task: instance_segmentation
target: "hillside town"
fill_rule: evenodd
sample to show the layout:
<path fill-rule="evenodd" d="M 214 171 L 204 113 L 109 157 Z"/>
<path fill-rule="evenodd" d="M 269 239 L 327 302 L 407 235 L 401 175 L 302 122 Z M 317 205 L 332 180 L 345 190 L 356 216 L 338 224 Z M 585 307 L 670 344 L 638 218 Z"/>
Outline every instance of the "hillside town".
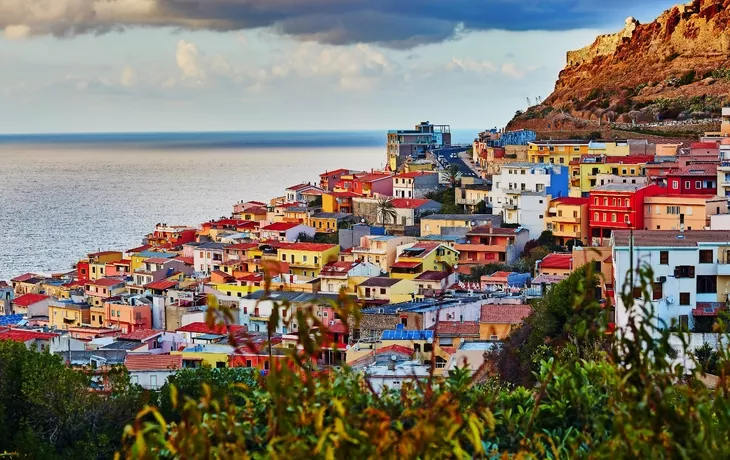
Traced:
<path fill-rule="evenodd" d="M 659 321 L 680 323 L 706 342 L 716 316 L 728 306 L 730 282 L 730 215 L 728 208 L 730 181 L 730 108 L 724 108 L 721 132 L 709 132 L 690 144 L 654 144 L 644 140 L 538 140 L 535 131 L 487 131 L 478 134 L 472 145 L 452 145 L 449 126 L 422 122 L 413 129 L 388 131 L 386 170 L 357 171 L 342 169 L 322 172 L 317 180 L 281 185 L 281 195 L 266 202 L 242 200 L 232 204 L 231 214 L 192 226 L 159 222 L 137 247 L 87 253 L 68 272 L 26 273 L 0 284 L 0 340 L 23 342 L 30 349 L 58 354 L 70 367 L 96 370 L 95 386 L 105 387 L 104 370 L 123 364 L 134 382 L 149 390 L 159 389 L 180 368 L 256 367 L 264 373 L 291 348 L 299 346 L 297 316 L 281 317 L 273 335 L 266 324 L 283 301 L 294 309 L 313 306 L 326 329 L 328 349 L 316 358 L 320 368 L 348 365 L 364 373 L 375 389 L 397 388 L 406 380 L 445 375 L 464 364 L 477 373 L 487 357 L 532 311 L 531 304 L 577 269 L 587 265 L 602 276 L 596 293 L 613 328 L 626 327 L 633 305 L 625 305 L 619 292 L 634 267 L 649 263 L 657 276 L 652 285 L 652 298 Z M 359 305 L 361 318 L 356 328 L 347 328 L 333 306 L 344 296 Z M 229 324 L 210 326 L 205 315 L 212 304 L 228 307 L 233 314 Z M 246 336 L 249 346 L 232 346 L 230 336 Z"/>

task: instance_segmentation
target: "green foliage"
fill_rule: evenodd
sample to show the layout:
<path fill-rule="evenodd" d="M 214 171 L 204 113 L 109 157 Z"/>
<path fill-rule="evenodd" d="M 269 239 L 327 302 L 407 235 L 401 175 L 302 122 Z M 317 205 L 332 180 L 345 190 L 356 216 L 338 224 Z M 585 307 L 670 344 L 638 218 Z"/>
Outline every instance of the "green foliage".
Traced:
<path fill-rule="evenodd" d="M 392 198 L 388 197 L 383 197 L 378 199 L 377 206 L 377 215 L 383 226 L 389 223 L 396 223 L 397 216 L 397 212 Z"/>
<path fill-rule="evenodd" d="M 602 133 L 599 131 L 592 131 L 587 135 L 587 139 L 590 140 L 598 140 L 602 138 Z"/>
<path fill-rule="evenodd" d="M 695 70 L 689 70 L 680 77 L 678 81 L 676 86 L 682 86 L 690 84 L 694 82 L 696 74 Z"/>
<path fill-rule="evenodd" d="M 730 68 L 722 68 L 714 70 L 712 73 L 711 71 L 711 76 L 717 80 L 730 80 Z"/>
<path fill-rule="evenodd" d="M 717 352 L 712 349 L 709 343 L 705 342 L 701 347 L 695 349 L 693 353 L 701 370 L 706 373 L 714 374 L 717 370 L 718 359 L 719 357 Z"/>
<path fill-rule="evenodd" d="M 27 350 L 24 344 L 0 340 L 0 422 L 3 428 L 0 432 L 0 451 L 15 452 L 28 458 L 65 459 L 69 458 L 82 459 L 110 458 L 117 449 L 121 448 L 119 427 L 130 421 L 143 406 L 145 395 L 138 386 L 130 384 L 127 373 L 121 370 L 112 370 L 108 376 L 112 389 L 111 396 L 90 392 L 90 381 L 89 376 L 66 367 L 58 356 Z"/>
<path fill-rule="evenodd" d="M 424 197 L 436 201 L 442 204 L 442 206 L 439 212 L 445 214 L 466 214 L 463 206 L 456 204 L 455 200 L 456 192 L 456 188 L 443 188 L 438 190 L 429 192 Z"/>

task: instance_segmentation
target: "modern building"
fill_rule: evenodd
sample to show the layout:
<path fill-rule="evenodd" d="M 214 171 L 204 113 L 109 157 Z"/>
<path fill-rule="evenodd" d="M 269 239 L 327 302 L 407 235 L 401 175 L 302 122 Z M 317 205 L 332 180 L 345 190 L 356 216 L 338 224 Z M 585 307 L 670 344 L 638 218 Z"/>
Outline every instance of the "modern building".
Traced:
<path fill-rule="evenodd" d="M 417 171 L 403 173 L 393 176 L 393 196 L 397 198 L 422 198 L 429 192 L 438 188 L 439 184 L 439 176 L 437 172 Z"/>
<path fill-rule="evenodd" d="M 324 266 L 320 272 L 321 290 L 323 292 L 338 294 L 343 288 L 348 294 L 356 294 L 356 287 L 367 279 L 373 277 L 381 276 L 383 273 L 380 266 L 365 261 L 343 262 L 340 261 Z"/>
<path fill-rule="evenodd" d="M 682 325 L 694 330 L 698 323 L 697 318 L 716 317 L 719 310 L 726 307 L 730 290 L 730 231 L 720 230 L 688 231 L 684 232 L 672 231 L 639 230 L 634 232 L 624 231 L 615 231 L 612 238 L 615 286 L 624 286 L 628 280 L 630 289 L 632 258 L 634 270 L 638 267 L 652 267 L 653 277 L 650 281 L 650 307 L 656 315 L 656 327 L 669 329 L 673 324 Z M 640 320 L 646 320 L 640 308 L 644 293 L 640 292 L 640 282 L 635 275 L 633 291 L 634 302 L 627 306 L 620 295 L 615 296 L 615 320 L 617 328 L 625 328 L 629 323 L 629 318 L 633 316 Z"/>
<path fill-rule="evenodd" d="M 427 121 L 417 124 L 413 130 L 390 130 L 387 134 L 387 155 L 388 165 L 391 171 L 395 171 L 407 160 L 409 156 L 414 159 L 425 157 L 428 151 L 451 145 L 451 133 L 449 125 L 435 125 Z"/>

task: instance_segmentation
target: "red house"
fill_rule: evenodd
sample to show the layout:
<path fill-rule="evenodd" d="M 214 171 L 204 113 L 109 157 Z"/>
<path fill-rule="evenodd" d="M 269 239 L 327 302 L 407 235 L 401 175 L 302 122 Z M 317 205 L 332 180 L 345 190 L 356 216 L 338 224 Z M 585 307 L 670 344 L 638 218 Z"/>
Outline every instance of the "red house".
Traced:
<path fill-rule="evenodd" d="M 698 163 L 687 166 L 667 175 L 667 195 L 686 195 L 690 194 L 717 195 L 717 164 L 703 163 Z"/>
<path fill-rule="evenodd" d="M 472 267 L 492 263 L 511 263 L 518 259 L 528 239 L 528 230 L 523 228 L 496 228 L 488 225 L 472 228 L 466 235 L 466 243 L 453 246 L 459 252 L 458 273 L 470 275 Z"/>
<path fill-rule="evenodd" d="M 348 175 L 352 173 L 352 171 L 345 169 L 339 169 L 332 171 L 327 171 L 324 173 L 320 174 L 320 183 L 319 187 L 326 191 L 330 191 L 334 190 L 335 186 L 340 180 L 343 175 Z"/>
<path fill-rule="evenodd" d="M 612 231 L 620 229 L 644 229 L 643 217 L 644 197 L 653 196 L 663 193 L 666 189 L 654 184 L 648 185 L 612 183 L 597 187 L 590 191 L 589 200 L 589 222 L 592 239 L 591 244 L 601 246 L 608 243 Z"/>

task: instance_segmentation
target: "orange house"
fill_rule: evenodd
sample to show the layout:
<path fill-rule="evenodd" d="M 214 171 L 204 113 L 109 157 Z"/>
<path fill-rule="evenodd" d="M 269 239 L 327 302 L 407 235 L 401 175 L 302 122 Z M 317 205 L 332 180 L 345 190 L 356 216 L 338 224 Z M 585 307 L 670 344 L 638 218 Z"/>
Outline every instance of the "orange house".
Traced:
<path fill-rule="evenodd" d="M 105 310 L 105 314 L 106 326 L 120 329 L 125 334 L 133 332 L 142 329 L 152 329 L 151 306 L 147 304 L 132 305 L 107 302 L 104 306 Z"/>

